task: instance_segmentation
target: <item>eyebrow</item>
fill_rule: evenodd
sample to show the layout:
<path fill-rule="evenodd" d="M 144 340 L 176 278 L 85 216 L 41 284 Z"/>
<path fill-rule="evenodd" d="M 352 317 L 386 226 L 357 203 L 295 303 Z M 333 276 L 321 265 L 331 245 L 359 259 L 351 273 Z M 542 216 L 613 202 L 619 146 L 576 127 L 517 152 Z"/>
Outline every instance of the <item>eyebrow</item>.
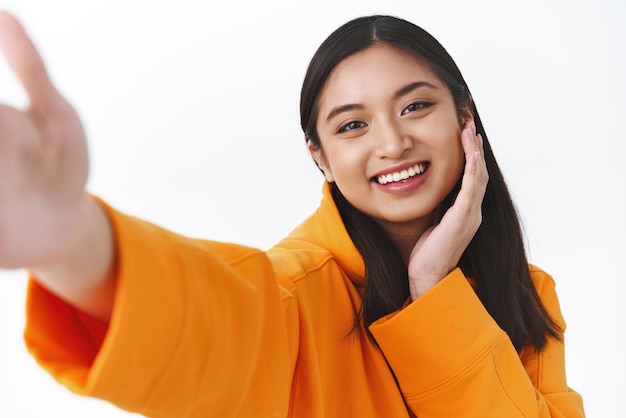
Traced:
<path fill-rule="evenodd" d="M 355 110 L 360 110 L 364 109 L 364 106 L 360 104 L 346 104 L 344 105 L 338 106 L 332 109 L 328 115 L 326 119 L 326 123 L 327 122 L 339 114 Z"/>
<path fill-rule="evenodd" d="M 394 100 L 413 91 L 414 90 L 425 87 L 428 88 L 436 89 L 436 86 L 429 82 L 425 81 L 418 81 L 409 84 L 398 89 L 394 93 L 392 97 Z M 345 104 L 333 108 L 329 113 L 326 119 L 326 123 L 331 119 L 339 114 L 355 110 L 362 110 L 366 107 L 361 104 Z"/>
<path fill-rule="evenodd" d="M 429 82 L 425 81 L 418 81 L 409 84 L 397 90 L 393 95 L 393 99 L 397 99 L 402 96 L 409 93 L 414 90 L 424 87 L 436 89 L 436 86 Z"/>

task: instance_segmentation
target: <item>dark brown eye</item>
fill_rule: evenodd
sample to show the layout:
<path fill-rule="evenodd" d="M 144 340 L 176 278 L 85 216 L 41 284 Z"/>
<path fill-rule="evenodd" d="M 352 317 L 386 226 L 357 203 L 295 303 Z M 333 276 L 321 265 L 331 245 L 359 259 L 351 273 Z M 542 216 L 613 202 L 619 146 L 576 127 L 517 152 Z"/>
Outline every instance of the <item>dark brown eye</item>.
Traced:
<path fill-rule="evenodd" d="M 433 103 L 425 102 L 416 102 L 408 105 L 401 113 L 401 115 L 405 115 L 412 112 L 418 111 L 431 106 L 432 104 Z"/>
<path fill-rule="evenodd" d="M 352 121 L 345 124 L 340 127 L 338 132 L 341 133 L 351 130 L 357 129 L 360 128 L 367 126 L 364 122 L 360 121 Z"/>

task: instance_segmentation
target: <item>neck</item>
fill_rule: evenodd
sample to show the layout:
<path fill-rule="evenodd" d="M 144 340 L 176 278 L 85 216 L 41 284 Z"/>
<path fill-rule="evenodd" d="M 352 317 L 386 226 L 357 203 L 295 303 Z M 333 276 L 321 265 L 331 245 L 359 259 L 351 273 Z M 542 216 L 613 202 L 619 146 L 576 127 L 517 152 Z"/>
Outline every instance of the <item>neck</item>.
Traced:
<path fill-rule="evenodd" d="M 417 242 L 422 235 L 434 222 L 435 214 L 431 214 L 425 217 L 407 222 L 397 223 L 380 220 L 376 220 L 385 231 L 397 248 L 406 265 L 408 265 L 410 256 Z"/>

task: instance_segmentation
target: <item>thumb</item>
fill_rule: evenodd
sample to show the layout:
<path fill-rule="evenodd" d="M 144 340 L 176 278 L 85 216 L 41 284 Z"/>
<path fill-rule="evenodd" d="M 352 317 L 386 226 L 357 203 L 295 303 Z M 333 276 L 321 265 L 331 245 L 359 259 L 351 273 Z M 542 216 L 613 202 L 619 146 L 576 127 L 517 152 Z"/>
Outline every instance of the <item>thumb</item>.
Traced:
<path fill-rule="evenodd" d="M 35 46 L 18 20 L 11 13 L 4 11 L 0 11 L 0 46 L 9 65 L 20 81 L 30 101 L 31 108 L 44 112 L 59 103 L 60 95 L 52 83 L 48 75 L 42 59 Z"/>

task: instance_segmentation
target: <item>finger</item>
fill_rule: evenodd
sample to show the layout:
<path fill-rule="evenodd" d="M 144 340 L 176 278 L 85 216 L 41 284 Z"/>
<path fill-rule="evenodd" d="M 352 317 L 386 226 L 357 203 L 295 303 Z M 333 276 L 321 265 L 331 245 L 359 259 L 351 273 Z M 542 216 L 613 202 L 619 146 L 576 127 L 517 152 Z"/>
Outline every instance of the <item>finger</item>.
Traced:
<path fill-rule="evenodd" d="M 476 134 L 476 127 L 474 121 L 471 121 L 467 123 L 465 128 L 462 133 L 462 141 L 466 159 L 466 166 L 472 173 L 476 173 L 478 169 L 481 173 L 486 178 L 487 169 L 486 168 L 482 134 Z M 479 152 L 480 156 L 476 164 L 470 164 L 470 160 L 475 152 Z"/>
<path fill-rule="evenodd" d="M 469 122 L 463 130 L 461 134 L 461 139 L 463 148 L 467 161 L 470 156 L 475 152 L 480 151 L 480 147 L 478 143 L 477 138 L 475 134 L 475 127 L 473 122 Z"/>
<path fill-rule="evenodd" d="M 475 206 L 479 206 L 485 191 L 488 177 L 484 158 L 481 147 L 479 147 L 479 140 L 474 134 L 472 127 L 468 126 L 462 133 L 462 142 L 466 160 L 465 167 L 460 190 L 455 201 L 455 206 L 467 209 Z"/>
<path fill-rule="evenodd" d="M 31 108 L 39 110 L 45 110 L 54 106 L 61 98 L 49 77 L 42 59 L 35 46 L 18 20 L 11 14 L 5 11 L 0 11 L 0 46 L 9 65 L 20 81 L 30 101 Z"/>
<path fill-rule="evenodd" d="M 473 138 L 475 142 L 477 147 L 480 151 L 482 156 L 484 157 L 484 143 L 482 135 L 479 133 L 477 133 L 477 129 L 474 120 L 470 120 L 465 124 L 464 129 L 464 130 L 468 129 L 471 133 L 471 138 Z"/>

